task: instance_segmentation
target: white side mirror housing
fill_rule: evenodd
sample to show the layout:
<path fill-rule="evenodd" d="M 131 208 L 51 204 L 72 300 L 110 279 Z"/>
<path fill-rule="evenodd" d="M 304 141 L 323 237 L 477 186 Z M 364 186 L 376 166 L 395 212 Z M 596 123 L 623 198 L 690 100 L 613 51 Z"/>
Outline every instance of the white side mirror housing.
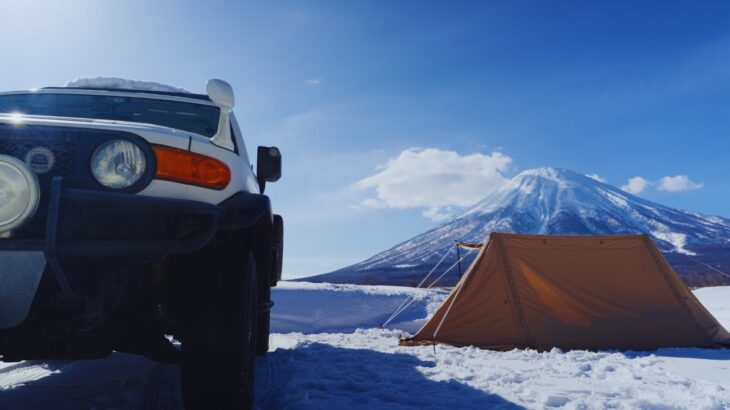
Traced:
<path fill-rule="evenodd" d="M 222 80 L 216 79 L 210 79 L 207 83 L 206 88 L 207 94 L 214 103 L 225 110 L 229 110 L 233 108 L 235 104 L 235 100 L 233 90 L 230 84 Z"/>

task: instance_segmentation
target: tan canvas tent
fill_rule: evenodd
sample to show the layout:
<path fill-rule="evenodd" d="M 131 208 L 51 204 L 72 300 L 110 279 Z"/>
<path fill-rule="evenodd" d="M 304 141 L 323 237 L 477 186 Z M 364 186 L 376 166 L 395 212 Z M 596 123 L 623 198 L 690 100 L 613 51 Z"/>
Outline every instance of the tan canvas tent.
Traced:
<path fill-rule="evenodd" d="M 717 346 L 730 343 L 730 335 L 702 305 L 667 263 L 647 235 L 591 237 L 539 236 L 494 233 L 439 310 L 413 337 L 401 341 L 402 345 L 442 343 L 460 346 L 469 345 L 498 349 L 530 347 L 540 349 L 556 347 L 567 349 L 653 349 L 661 347 L 700 346 Z"/>

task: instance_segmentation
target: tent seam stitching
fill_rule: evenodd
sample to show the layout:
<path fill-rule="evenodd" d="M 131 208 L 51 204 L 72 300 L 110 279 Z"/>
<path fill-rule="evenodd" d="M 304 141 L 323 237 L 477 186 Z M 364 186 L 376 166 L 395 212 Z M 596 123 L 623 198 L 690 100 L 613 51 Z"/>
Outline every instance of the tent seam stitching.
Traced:
<path fill-rule="evenodd" d="M 526 320 L 521 302 L 515 286 L 512 271 L 506 252 L 504 244 L 501 237 L 495 234 L 495 239 L 497 239 L 499 244 L 499 249 L 507 278 L 509 289 L 510 287 L 510 292 L 519 323 L 524 337 L 526 346 L 533 346 L 533 339 Z"/>

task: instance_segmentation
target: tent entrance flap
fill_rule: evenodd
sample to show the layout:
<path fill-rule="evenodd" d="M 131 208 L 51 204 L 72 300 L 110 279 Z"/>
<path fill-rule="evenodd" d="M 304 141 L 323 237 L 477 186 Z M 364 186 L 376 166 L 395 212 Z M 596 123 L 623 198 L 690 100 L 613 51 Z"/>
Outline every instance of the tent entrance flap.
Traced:
<path fill-rule="evenodd" d="M 565 349 L 625 349 L 648 350 L 663 347 L 716 347 L 730 344 L 730 335 L 702 305 L 668 264 L 647 235 L 606 236 L 548 236 L 493 233 L 457 285 L 431 319 L 411 338 L 400 341 L 402 345 L 416 345 L 440 343 L 462 346 L 470 345 L 500 350 L 512 347 L 546 349 L 557 347 Z"/>

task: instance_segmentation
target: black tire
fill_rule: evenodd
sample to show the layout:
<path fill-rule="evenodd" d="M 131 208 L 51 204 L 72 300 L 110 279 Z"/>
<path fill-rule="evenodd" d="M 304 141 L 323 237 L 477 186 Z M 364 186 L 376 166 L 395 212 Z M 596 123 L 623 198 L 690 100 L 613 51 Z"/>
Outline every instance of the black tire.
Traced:
<path fill-rule="evenodd" d="M 269 345 L 270 319 L 270 311 L 260 313 L 258 320 L 258 331 L 257 340 L 256 355 L 261 356 L 265 355 L 268 351 L 270 346 Z"/>
<path fill-rule="evenodd" d="M 253 404 L 254 395 L 257 306 L 258 295 L 255 259 L 249 251 L 242 252 L 240 248 L 230 248 L 205 250 L 197 255 L 186 268 L 195 278 L 190 282 L 196 286 L 187 293 L 190 299 L 189 309 L 184 321 L 181 355 L 181 381 L 184 403 L 187 410 L 208 409 L 250 409 Z"/>
<path fill-rule="evenodd" d="M 257 320 L 256 353 L 257 356 L 263 356 L 268 352 L 269 348 L 270 318 L 271 313 L 270 308 L 265 305 L 270 305 L 271 295 L 271 288 L 267 286 L 263 289 L 259 290 L 264 294 L 259 296 L 260 303 L 264 303 L 264 306 L 260 306 L 266 310 L 259 313 Z"/>
<path fill-rule="evenodd" d="M 270 345 L 270 338 L 271 298 L 271 289 L 269 286 L 260 288 L 259 301 L 262 305 L 262 310 L 258 318 L 257 345 L 256 352 L 257 356 L 263 356 L 268 352 Z M 283 233 L 284 235 L 283 219 L 281 215 L 275 214 L 273 217 L 273 225 L 272 246 L 277 253 L 273 260 L 273 264 L 270 281 L 270 286 L 276 286 L 276 284 L 281 278 L 283 266 L 282 267 L 283 253 Z"/>
<path fill-rule="evenodd" d="M 284 223 L 282 215 L 275 214 L 273 217 L 273 233 L 272 244 L 275 249 L 277 249 L 278 257 L 274 261 L 273 277 L 272 286 L 276 286 L 276 282 L 282 279 L 283 265 L 284 241 Z"/>

